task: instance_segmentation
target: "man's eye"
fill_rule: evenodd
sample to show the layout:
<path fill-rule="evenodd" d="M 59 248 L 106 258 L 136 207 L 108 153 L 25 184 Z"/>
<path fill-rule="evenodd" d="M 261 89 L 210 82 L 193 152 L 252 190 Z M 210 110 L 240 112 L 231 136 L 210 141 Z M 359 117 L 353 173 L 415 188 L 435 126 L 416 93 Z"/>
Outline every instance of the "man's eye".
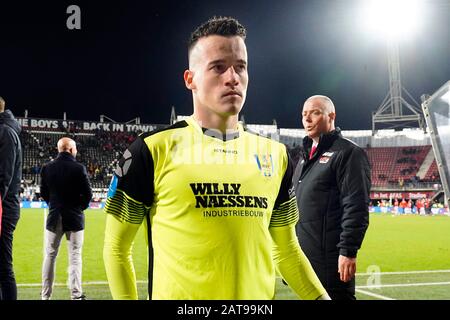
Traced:
<path fill-rule="evenodd" d="M 236 72 L 241 72 L 246 70 L 246 65 L 242 65 L 244 64 L 241 65 L 237 65 L 235 68 Z"/>
<path fill-rule="evenodd" d="M 224 72 L 225 70 L 225 66 L 221 65 L 215 65 L 213 66 L 213 70 L 214 70 L 218 72 Z"/>

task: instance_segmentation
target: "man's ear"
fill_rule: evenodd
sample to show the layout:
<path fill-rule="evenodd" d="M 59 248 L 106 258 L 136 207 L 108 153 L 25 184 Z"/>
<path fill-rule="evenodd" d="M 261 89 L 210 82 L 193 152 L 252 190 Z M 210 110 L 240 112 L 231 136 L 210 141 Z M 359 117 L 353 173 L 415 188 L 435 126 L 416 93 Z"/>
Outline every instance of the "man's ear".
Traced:
<path fill-rule="evenodd" d="M 194 72 L 190 70 L 186 70 L 185 69 L 183 77 L 184 75 L 185 86 L 190 90 L 196 89 L 193 81 Z"/>
<path fill-rule="evenodd" d="M 336 113 L 332 112 L 331 111 L 328 115 L 331 120 L 334 121 L 335 121 L 336 115 Z"/>

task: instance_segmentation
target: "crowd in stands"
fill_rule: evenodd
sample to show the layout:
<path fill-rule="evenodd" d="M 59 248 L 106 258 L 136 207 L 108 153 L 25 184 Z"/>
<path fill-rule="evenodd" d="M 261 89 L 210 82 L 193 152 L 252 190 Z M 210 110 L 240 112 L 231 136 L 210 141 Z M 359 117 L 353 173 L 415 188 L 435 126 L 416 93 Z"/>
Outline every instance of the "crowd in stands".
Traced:
<path fill-rule="evenodd" d="M 400 152 L 394 149 L 398 148 L 376 148 L 366 149 L 369 155 L 369 160 L 372 166 L 372 183 L 376 186 L 388 186 L 404 188 L 405 187 L 416 187 L 422 185 L 434 186 L 436 184 L 440 185 L 440 180 L 438 170 L 432 170 L 423 178 L 418 177 L 418 171 L 421 164 L 419 160 L 423 161 L 425 153 L 429 150 L 430 146 L 421 149 L 414 147 L 400 148 Z M 287 147 L 292 161 L 295 167 L 299 159 L 302 147 L 299 143 Z M 389 154 L 383 158 L 371 157 L 376 152 Z M 401 155 L 397 159 L 395 156 L 396 152 L 404 155 L 409 155 L 406 157 Z M 404 164 L 417 164 L 417 165 L 405 167 Z M 418 155 L 422 155 L 415 158 L 411 155 Z M 377 168 L 378 164 L 383 167 Z M 389 173 L 390 169 L 394 172 Z M 394 171 L 398 168 L 398 172 Z M 433 164 L 435 167 L 435 160 Z"/>
<path fill-rule="evenodd" d="M 52 160 L 57 156 L 57 150 L 56 145 L 58 140 L 64 136 L 68 136 L 76 141 L 78 151 L 77 160 L 86 166 L 93 189 L 102 189 L 107 188 L 117 164 L 119 158 L 123 152 L 134 140 L 139 133 L 119 132 L 108 132 L 101 130 L 94 131 L 90 134 L 80 134 L 76 132 L 75 127 L 71 127 L 64 133 L 47 133 L 22 131 L 21 139 L 24 150 L 22 200 L 36 200 L 39 195 L 40 172 L 43 165 Z"/>
<path fill-rule="evenodd" d="M 96 130 L 94 136 L 91 136 L 83 141 L 77 141 L 77 136 L 72 137 L 77 143 L 79 154 L 78 160 L 86 165 L 89 177 L 93 183 L 97 187 L 107 186 L 116 167 L 117 162 L 121 155 L 137 136 L 137 133 L 112 132 L 108 132 L 100 130 Z"/>
<path fill-rule="evenodd" d="M 23 171 L 23 185 L 22 200 L 37 200 L 39 195 L 40 172 L 43 165 L 52 160 L 57 156 L 56 144 L 59 139 L 64 136 L 70 137 L 76 141 L 78 150 L 77 160 L 86 166 L 94 191 L 99 190 L 97 198 L 104 200 L 106 191 L 121 154 L 136 138 L 139 133 L 135 132 L 114 132 L 101 130 L 85 131 L 73 124 L 56 132 L 22 131 L 21 138 L 24 152 Z M 416 187 L 424 183 L 439 185 L 440 181 L 435 159 L 430 167 L 429 171 L 422 180 L 418 175 L 418 170 L 431 146 L 418 147 L 365 148 L 372 166 L 372 186 L 389 186 L 403 189 L 411 187 Z M 287 148 L 294 166 L 299 160 L 302 148 L 301 139 L 299 141 L 289 144 Z"/>
<path fill-rule="evenodd" d="M 402 148 L 402 153 L 405 155 L 409 155 L 418 154 L 419 152 L 418 148 L 412 147 L 408 148 Z"/>
<path fill-rule="evenodd" d="M 435 187 L 436 185 L 440 185 L 440 179 L 437 170 L 436 161 L 433 160 L 429 169 L 423 177 L 419 177 L 419 171 L 426 157 L 431 150 L 431 146 L 412 147 L 395 147 L 373 148 L 366 148 L 372 167 L 372 182 L 374 186 L 381 187 L 396 187 L 405 188 L 403 187 L 413 188 L 419 186 Z"/>

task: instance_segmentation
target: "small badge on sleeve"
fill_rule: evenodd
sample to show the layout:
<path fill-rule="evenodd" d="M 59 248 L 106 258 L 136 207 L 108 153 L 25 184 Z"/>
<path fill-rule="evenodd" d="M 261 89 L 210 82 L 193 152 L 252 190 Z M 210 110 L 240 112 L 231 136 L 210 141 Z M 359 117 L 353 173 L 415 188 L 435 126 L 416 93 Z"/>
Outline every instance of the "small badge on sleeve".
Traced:
<path fill-rule="evenodd" d="M 107 197 L 109 198 L 113 197 L 116 192 L 117 188 L 118 180 L 118 176 L 117 178 L 116 174 L 113 174 L 112 181 L 111 179 L 110 185 L 108 191 Z"/>

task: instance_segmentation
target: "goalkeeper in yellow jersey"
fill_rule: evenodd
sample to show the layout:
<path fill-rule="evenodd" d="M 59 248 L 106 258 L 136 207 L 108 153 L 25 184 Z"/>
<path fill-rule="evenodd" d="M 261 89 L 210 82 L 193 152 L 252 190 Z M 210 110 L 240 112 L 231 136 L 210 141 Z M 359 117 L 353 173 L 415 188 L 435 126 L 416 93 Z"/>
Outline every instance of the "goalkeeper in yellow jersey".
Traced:
<path fill-rule="evenodd" d="M 111 183 L 105 210 L 107 214 L 104 249 L 104 259 L 109 285 L 114 299 L 138 299 L 131 249 L 136 234 L 141 224 L 145 227 L 148 240 L 148 291 L 150 299 L 273 299 L 275 294 L 275 280 L 277 271 L 301 299 L 330 299 L 299 246 L 294 230 L 299 216 L 295 197 L 291 184 L 293 169 L 285 146 L 278 142 L 246 131 L 237 119 L 245 101 L 248 82 L 248 60 L 245 42 L 246 30 L 236 19 L 227 17 L 214 17 L 200 26 L 192 33 L 188 49 L 189 69 L 184 72 L 185 85 L 192 92 L 194 112 L 192 116 L 165 129 L 140 135 L 123 154 Z"/>

